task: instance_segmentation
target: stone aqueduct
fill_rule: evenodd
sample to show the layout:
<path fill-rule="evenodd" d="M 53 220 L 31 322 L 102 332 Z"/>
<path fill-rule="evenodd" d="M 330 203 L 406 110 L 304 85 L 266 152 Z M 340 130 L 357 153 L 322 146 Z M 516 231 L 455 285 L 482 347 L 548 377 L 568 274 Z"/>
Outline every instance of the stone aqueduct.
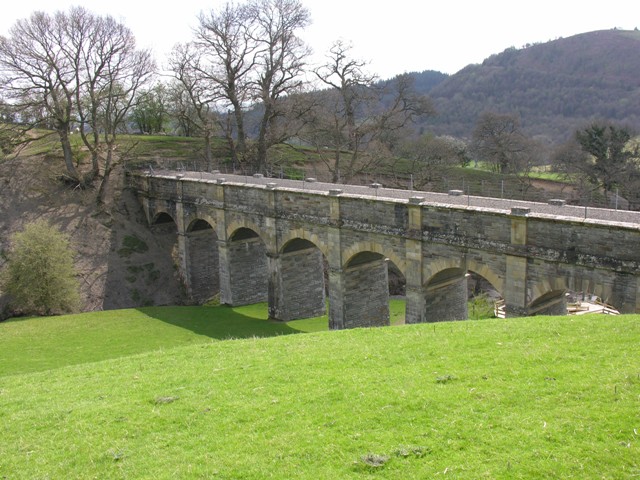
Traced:
<path fill-rule="evenodd" d="M 539 204 L 542 212 L 514 201 L 486 202 L 451 192 L 450 196 L 373 188 L 288 181 L 218 174 L 146 173 L 130 174 L 129 183 L 140 199 L 150 226 L 176 232 L 179 270 L 191 297 L 199 302 L 219 292 L 222 303 L 236 306 L 268 300 L 270 318 L 286 321 L 320 315 L 326 312 L 327 291 L 329 303 L 329 327 L 335 329 L 389 324 L 388 262 L 393 262 L 406 279 L 406 323 L 467 319 L 467 273 L 473 272 L 487 279 L 505 300 L 507 316 L 566 313 L 566 291 L 588 292 L 602 297 L 624 313 L 640 312 L 640 216 L 617 217 L 617 211 L 600 211 L 600 216 L 568 206 L 559 206 L 550 214 Z"/>

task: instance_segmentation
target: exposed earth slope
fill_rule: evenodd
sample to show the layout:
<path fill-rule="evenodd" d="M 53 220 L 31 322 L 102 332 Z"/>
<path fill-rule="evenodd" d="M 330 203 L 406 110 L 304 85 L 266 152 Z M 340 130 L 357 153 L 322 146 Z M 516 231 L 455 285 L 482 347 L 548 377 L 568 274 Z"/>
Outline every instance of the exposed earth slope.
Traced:
<path fill-rule="evenodd" d="M 106 208 L 98 212 L 95 201 L 96 191 L 70 188 L 55 180 L 62 170 L 61 159 L 35 155 L 0 162 L 0 262 L 4 262 L 5 254 L 10 247 L 10 238 L 13 233 L 22 229 L 26 223 L 43 218 L 69 235 L 75 258 L 85 310 L 97 310 L 138 306 L 148 304 L 175 304 L 183 301 L 183 291 L 176 276 L 171 254 L 176 235 L 156 235 L 147 225 L 138 201 L 129 191 L 122 189 L 122 169 L 115 170 L 111 183 L 112 187 Z M 8 300 L 0 295 L 0 312 Z"/>

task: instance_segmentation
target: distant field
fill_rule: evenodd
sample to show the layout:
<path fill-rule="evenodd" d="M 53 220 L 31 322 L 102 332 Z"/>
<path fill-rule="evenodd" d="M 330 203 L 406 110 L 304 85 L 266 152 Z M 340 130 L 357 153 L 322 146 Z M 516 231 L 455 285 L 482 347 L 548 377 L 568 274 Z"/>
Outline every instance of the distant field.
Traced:
<path fill-rule="evenodd" d="M 322 329 L 321 320 L 274 324 L 261 318 L 260 306 L 242 310 L 219 308 L 197 309 L 163 308 L 107 312 L 71 317 L 37 318 L 0 323 L 0 439 L 0 479 L 175 478 L 293 479 L 395 478 L 637 478 L 640 474 L 640 316 L 541 317 L 457 322 L 286 335 L 298 331 Z"/>

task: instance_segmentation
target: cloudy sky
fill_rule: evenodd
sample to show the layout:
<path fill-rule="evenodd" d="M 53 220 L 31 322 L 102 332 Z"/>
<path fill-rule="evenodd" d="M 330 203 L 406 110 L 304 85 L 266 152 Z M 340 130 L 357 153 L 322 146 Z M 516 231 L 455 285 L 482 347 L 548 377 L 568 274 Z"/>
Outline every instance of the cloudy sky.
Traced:
<path fill-rule="evenodd" d="M 590 31 L 616 28 L 631 30 L 640 26 L 640 2 L 633 0 L 609 0 L 605 2 L 589 2 L 569 0 L 540 0 L 525 2 L 490 0 L 390 0 L 386 1 L 324 0 L 300 0 L 310 11 L 313 24 L 302 34 L 320 61 L 333 41 L 341 39 L 352 44 L 354 57 L 370 62 L 369 70 L 383 78 L 410 71 L 437 70 L 446 73 L 454 73 L 471 63 L 480 63 L 488 56 L 510 47 L 521 47 L 526 44 L 542 42 Z M 175 43 L 189 40 L 199 12 L 219 8 L 227 0 L 182 0 L 167 3 L 165 8 L 160 3 L 130 0 L 84 0 L 80 5 L 97 14 L 109 14 L 125 24 L 134 32 L 140 47 L 153 48 L 160 65 Z M 80 3 L 56 0 L 5 1 L 0 14 L 0 34 L 5 35 L 17 19 L 28 17 L 35 10 L 54 12 Z"/>

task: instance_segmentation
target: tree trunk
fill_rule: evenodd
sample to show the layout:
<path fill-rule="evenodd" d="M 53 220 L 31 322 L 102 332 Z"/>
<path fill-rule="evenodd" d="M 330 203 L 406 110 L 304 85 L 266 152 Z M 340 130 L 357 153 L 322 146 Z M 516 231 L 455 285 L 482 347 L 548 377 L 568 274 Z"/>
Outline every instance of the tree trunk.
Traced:
<path fill-rule="evenodd" d="M 234 109 L 234 115 L 237 132 L 237 137 L 235 143 L 235 152 L 242 154 L 246 152 L 246 136 L 244 124 L 244 119 L 241 104 L 233 97 L 232 102 Z M 232 134 L 230 131 L 230 135 Z"/>
<path fill-rule="evenodd" d="M 103 207 L 106 202 L 106 196 L 107 188 L 111 172 L 112 172 L 113 144 L 107 144 L 107 150 L 104 168 L 104 172 L 98 191 L 96 202 L 99 207 Z"/>
<path fill-rule="evenodd" d="M 267 141 L 267 137 L 270 113 L 271 108 L 265 104 L 265 112 L 260 124 L 259 134 L 257 141 L 257 152 L 255 162 L 255 173 L 266 173 L 267 161 L 267 152 L 268 148 Z"/>
<path fill-rule="evenodd" d="M 210 172 L 213 169 L 212 160 L 211 134 L 209 130 L 206 130 L 204 138 L 205 145 L 204 148 L 204 156 L 206 167 Z"/>
<path fill-rule="evenodd" d="M 62 148 L 63 152 L 65 165 L 69 176 L 71 180 L 76 181 L 82 184 L 80 176 L 75 166 L 73 157 L 73 153 L 68 130 L 66 125 L 61 128 L 58 128 L 58 133 Z"/>

